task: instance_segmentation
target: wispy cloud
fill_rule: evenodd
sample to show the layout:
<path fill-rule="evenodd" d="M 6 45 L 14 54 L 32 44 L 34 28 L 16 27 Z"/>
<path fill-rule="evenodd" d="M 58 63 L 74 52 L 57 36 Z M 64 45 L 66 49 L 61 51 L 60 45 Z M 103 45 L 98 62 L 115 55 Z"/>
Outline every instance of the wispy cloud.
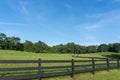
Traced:
<path fill-rule="evenodd" d="M 102 26 L 98 23 L 99 24 L 95 24 L 88 26 L 87 26 L 84 28 L 88 30 L 91 29 L 95 29 L 100 27 Z"/>
<path fill-rule="evenodd" d="M 19 2 L 19 6 L 18 6 L 20 11 L 24 14 L 28 16 L 30 15 L 30 14 L 28 10 L 25 2 L 21 1 Z"/>
<path fill-rule="evenodd" d="M 119 23 L 120 17 L 120 10 L 112 10 L 114 11 L 107 12 L 102 14 L 101 12 L 100 16 L 103 16 L 101 17 L 103 18 L 99 17 L 101 19 L 98 21 L 97 21 L 91 25 L 91 24 L 87 26 L 84 26 L 86 30 L 96 29 L 97 28 L 106 27 L 107 25 Z M 97 17 L 94 16 L 99 16 L 97 14 L 94 14 L 96 15 L 91 17 L 94 17 L 93 19 L 99 18 Z"/>
<path fill-rule="evenodd" d="M 84 17 L 89 18 L 101 18 L 99 19 L 103 18 L 101 19 L 106 18 L 113 17 L 117 15 L 119 15 L 120 11 L 119 9 L 115 9 L 117 10 L 112 10 L 107 12 L 99 13 L 90 14 L 86 14 L 86 16 Z"/>
<path fill-rule="evenodd" d="M 28 5 L 30 4 L 30 0 L 29 2 L 25 0 L 20 0 L 16 1 L 12 0 L 11 1 L 7 0 L 7 2 L 6 2 L 11 10 L 11 11 L 16 12 L 19 14 L 20 13 L 21 15 L 21 13 L 27 16 L 31 15 L 30 14 L 29 10 L 28 9 Z"/>
<path fill-rule="evenodd" d="M 77 24 L 79 25 L 75 26 L 75 30 L 78 32 L 82 32 L 80 33 L 85 35 L 82 37 L 84 42 L 82 42 L 86 45 L 90 45 L 95 44 L 95 45 L 101 43 L 107 43 L 108 41 L 111 42 L 108 40 L 105 41 L 100 38 L 106 39 L 106 36 L 107 38 L 109 33 L 109 36 L 111 32 L 115 32 L 116 30 L 116 33 L 112 33 L 116 36 L 119 35 L 119 30 L 116 29 L 119 28 L 120 24 L 119 25 L 120 21 L 119 23 L 120 19 L 120 10 L 114 10 L 104 13 L 98 13 L 100 14 L 96 13 L 96 14 L 86 18 L 87 20 L 87 18 L 90 19 L 94 19 L 94 21 L 90 20 L 93 22 L 88 22 L 81 24 Z M 113 41 L 117 41 L 120 40 L 120 37 L 114 37 L 117 39 Z"/>

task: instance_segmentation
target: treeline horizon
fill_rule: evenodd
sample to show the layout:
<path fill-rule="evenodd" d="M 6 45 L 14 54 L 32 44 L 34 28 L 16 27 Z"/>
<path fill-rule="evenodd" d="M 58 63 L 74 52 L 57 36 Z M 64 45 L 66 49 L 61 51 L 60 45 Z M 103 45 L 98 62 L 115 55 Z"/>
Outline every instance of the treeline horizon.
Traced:
<path fill-rule="evenodd" d="M 7 35 L 3 33 L 0 32 L 0 49 L 5 50 L 9 50 L 24 51 L 28 52 L 43 53 L 74 53 L 78 54 L 89 53 L 106 52 L 114 52 L 119 53 L 120 51 L 120 43 L 111 43 L 107 44 L 93 45 L 86 46 L 78 44 L 76 44 L 73 42 L 65 44 L 61 44 L 52 46 L 48 46 L 45 42 L 40 41 L 36 42 L 33 43 L 32 41 L 28 40 L 27 40 L 23 43 L 20 42 L 21 39 L 18 37 L 7 37 Z"/>

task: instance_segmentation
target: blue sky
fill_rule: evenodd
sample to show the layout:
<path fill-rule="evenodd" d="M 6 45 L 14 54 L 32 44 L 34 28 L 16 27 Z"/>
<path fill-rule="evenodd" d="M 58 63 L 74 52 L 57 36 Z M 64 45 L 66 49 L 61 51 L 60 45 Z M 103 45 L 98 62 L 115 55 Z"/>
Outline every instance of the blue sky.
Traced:
<path fill-rule="evenodd" d="M 52 45 L 60 44 L 61 43 L 74 42 L 78 44 L 87 45 L 95 45 L 103 43 L 107 43 L 120 42 L 120 0 L 0 0 L 0 32 L 2 32 L 8 35 L 9 36 L 17 36 L 21 38 L 21 42 L 23 42 L 26 40 L 30 40 L 36 43 L 39 39 L 40 40 L 46 43 L 51 46 Z"/>

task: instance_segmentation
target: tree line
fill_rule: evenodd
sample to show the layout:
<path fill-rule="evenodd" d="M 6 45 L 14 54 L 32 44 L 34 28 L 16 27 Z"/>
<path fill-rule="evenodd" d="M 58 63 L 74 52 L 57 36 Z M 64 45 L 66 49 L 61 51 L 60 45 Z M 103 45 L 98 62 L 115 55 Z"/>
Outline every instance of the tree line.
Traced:
<path fill-rule="evenodd" d="M 53 46 L 49 46 L 45 43 L 41 41 L 36 42 L 34 43 L 31 41 L 27 40 L 23 43 L 20 42 L 21 39 L 18 37 L 7 37 L 6 34 L 0 32 L 0 49 L 7 50 L 11 50 L 24 51 L 28 52 L 43 53 L 74 53 L 78 54 L 85 53 L 89 53 L 104 52 L 115 52 L 119 53 L 120 51 L 120 43 L 115 43 L 105 44 L 95 45 L 85 46 L 73 43 L 61 44 Z"/>

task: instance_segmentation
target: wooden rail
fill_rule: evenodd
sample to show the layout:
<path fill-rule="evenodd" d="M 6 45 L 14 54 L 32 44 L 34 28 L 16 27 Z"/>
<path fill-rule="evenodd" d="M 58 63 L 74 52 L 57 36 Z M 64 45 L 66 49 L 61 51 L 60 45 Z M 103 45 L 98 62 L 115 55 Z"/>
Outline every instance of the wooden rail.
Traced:
<path fill-rule="evenodd" d="M 34 78 L 40 80 L 42 80 L 42 78 L 47 77 L 57 76 L 64 75 L 71 75 L 72 79 L 74 79 L 74 74 L 78 73 L 87 72 L 93 72 L 91 73 L 95 74 L 95 71 L 101 70 L 105 70 L 109 71 L 109 69 L 117 68 L 118 70 L 120 67 L 120 60 L 106 59 L 101 59 L 97 60 L 93 58 L 90 60 L 73 60 L 75 59 L 69 60 L 44 60 L 38 59 L 40 60 L 0 60 L 0 65 L 11 64 L 11 65 L 14 64 L 38 64 L 38 66 L 37 67 L 33 67 L 29 66 L 30 67 L 25 67 L 9 68 L 1 68 L 0 66 L 0 73 L 6 72 L 10 72 L 25 71 L 36 71 L 36 73 L 29 74 L 25 74 L 10 76 L 0 76 L 0 80 L 15 80 L 20 79 L 18 80 L 26 79 L 30 79 Z M 59 64 L 64 63 L 62 64 L 66 63 L 70 63 L 70 65 L 58 66 L 42 66 L 42 64 L 48 64 L 46 63 L 51 63 L 55 64 L 55 63 Z M 55 71 L 51 71 L 49 70 L 53 70 L 55 69 L 59 70 L 57 72 Z M 44 70 L 48 70 L 50 72 L 45 73 Z M 65 69 L 62 71 L 60 70 Z"/>

